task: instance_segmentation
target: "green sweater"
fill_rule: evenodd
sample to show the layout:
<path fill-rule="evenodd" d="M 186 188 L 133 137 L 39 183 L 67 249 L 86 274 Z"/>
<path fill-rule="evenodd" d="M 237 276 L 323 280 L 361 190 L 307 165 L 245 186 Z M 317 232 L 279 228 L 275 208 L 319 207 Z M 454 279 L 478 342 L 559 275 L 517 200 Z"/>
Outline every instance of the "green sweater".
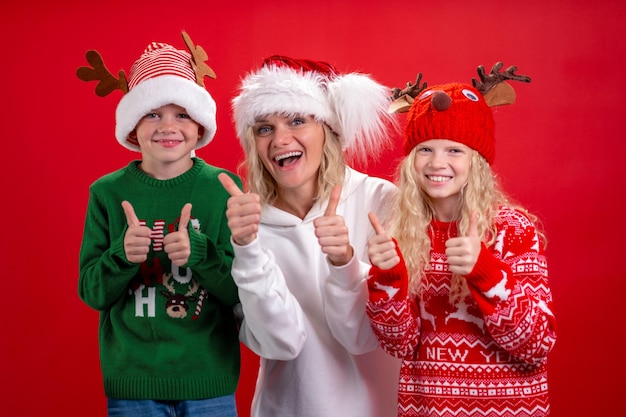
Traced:
<path fill-rule="evenodd" d="M 100 311 L 99 336 L 101 364 L 105 393 L 109 398 L 127 399 L 188 400 L 212 398 L 234 393 L 238 382 L 240 362 L 239 342 L 232 306 L 238 303 L 237 289 L 230 274 L 233 255 L 225 212 L 228 195 L 217 178 L 218 173 L 227 172 L 240 186 L 241 182 L 233 173 L 208 165 L 201 158 L 193 158 L 194 164 L 190 170 L 171 180 L 157 180 L 143 173 L 138 167 L 139 161 L 134 161 L 124 168 L 104 176 L 91 185 L 80 258 L 79 296 L 89 306 Z M 131 263 L 126 258 L 123 245 L 127 224 L 121 203 L 124 199 L 131 203 L 139 220 L 152 229 L 152 244 L 148 259 L 140 265 Z M 191 253 L 188 263 L 180 268 L 172 265 L 162 246 L 163 236 L 176 229 L 182 207 L 188 202 L 192 204 L 189 232 Z"/>

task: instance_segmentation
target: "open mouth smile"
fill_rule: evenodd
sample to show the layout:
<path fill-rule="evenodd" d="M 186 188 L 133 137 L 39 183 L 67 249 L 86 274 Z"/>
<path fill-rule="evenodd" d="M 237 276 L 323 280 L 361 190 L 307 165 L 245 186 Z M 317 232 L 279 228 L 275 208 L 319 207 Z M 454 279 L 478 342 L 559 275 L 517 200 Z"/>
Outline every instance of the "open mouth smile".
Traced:
<path fill-rule="evenodd" d="M 299 151 L 294 151 L 279 155 L 278 155 L 273 158 L 274 163 L 281 167 L 287 166 L 292 164 L 299 160 L 303 153 Z"/>

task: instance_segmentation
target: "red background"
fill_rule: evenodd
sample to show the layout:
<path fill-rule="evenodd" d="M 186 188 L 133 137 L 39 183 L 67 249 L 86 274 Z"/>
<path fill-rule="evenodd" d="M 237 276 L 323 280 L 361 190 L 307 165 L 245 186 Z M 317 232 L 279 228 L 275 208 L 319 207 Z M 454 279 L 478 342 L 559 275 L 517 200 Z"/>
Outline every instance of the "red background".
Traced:
<path fill-rule="evenodd" d="M 625 8 L 623 1 L 497 1 L 449 0 L 444 2 L 335 0 L 262 2 L 254 0 L 189 2 L 153 1 L 62 2 L 5 0 L 0 7 L 0 32 L 3 46 L 0 70 L 0 96 L 3 156 L 0 166 L 2 214 L 7 223 L 0 244 L 3 301 L 0 305 L 0 376 L 0 416 L 106 416 L 98 358 L 97 331 L 98 314 L 82 303 L 77 296 L 78 254 L 90 182 L 139 156 L 119 146 L 114 137 L 114 111 L 121 92 L 100 99 L 93 93 L 95 85 L 77 80 L 75 70 L 86 63 L 83 53 L 90 48 L 100 50 L 110 71 L 127 70 L 150 41 L 163 41 L 184 49 L 180 33 L 184 29 L 206 50 L 218 78 L 206 82 L 218 105 L 217 138 L 198 154 L 209 162 L 233 170 L 242 157 L 231 121 L 230 102 L 240 77 L 271 53 L 329 61 L 343 71 L 364 71 L 388 86 L 402 86 L 421 72 L 429 85 L 453 81 L 470 82 L 479 63 L 489 68 L 498 59 L 532 77 L 532 84 L 513 83 L 519 96 L 516 104 L 496 110 L 497 152 L 494 168 L 509 191 L 543 219 L 549 238 L 548 256 L 559 334 L 549 365 L 553 417 L 626 415 L 624 395 L 624 296 L 626 288 L 623 260 L 625 229 L 623 215 L 626 143 L 623 62 L 626 51 Z M 241 382 L 237 394 L 241 417 L 248 417 L 258 360 L 244 348 Z M 390 178 L 400 153 L 394 150 L 366 169 L 372 174 Z"/>

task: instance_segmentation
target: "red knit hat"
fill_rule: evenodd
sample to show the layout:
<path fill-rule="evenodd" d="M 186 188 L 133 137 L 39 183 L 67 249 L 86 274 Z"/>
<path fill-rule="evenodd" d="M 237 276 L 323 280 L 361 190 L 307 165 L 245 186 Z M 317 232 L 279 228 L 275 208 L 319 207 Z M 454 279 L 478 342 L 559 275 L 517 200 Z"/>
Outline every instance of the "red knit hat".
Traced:
<path fill-rule="evenodd" d="M 491 165 L 495 156 L 495 146 L 494 123 L 493 115 L 482 94 L 472 86 L 458 83 L 451 83 L 431 87 L 422 92 L 413 102 L 408 113 L 403 146 L 404 155 L 408 155 L 415 146 L 422 142 L 432 139 L 447 139 L 462 143 L 479 152 Z"/>

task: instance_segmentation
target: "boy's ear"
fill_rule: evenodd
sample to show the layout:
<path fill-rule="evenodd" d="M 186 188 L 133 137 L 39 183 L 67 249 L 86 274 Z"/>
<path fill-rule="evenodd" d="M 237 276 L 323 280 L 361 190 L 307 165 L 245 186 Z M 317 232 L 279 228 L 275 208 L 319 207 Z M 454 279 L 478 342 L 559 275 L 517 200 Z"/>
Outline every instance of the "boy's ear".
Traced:
<path fill-rule="evenodd" d="M 203 136 L 205 132 L 205 127 L 200 125 L 198 129 L 198 139 L 201 139 Z"/>
<path fill-rule="evenodd" d="M 128 135 L 126 141 L 131 144 L 136 146 L 139 147 L 139 142 L 138 142 L 136 130 L 134 128 Z"/>

